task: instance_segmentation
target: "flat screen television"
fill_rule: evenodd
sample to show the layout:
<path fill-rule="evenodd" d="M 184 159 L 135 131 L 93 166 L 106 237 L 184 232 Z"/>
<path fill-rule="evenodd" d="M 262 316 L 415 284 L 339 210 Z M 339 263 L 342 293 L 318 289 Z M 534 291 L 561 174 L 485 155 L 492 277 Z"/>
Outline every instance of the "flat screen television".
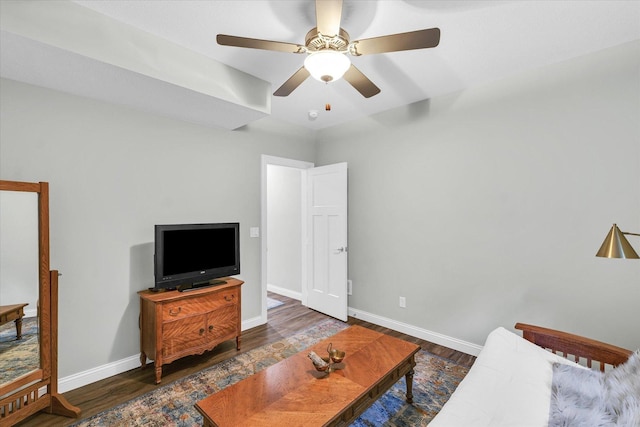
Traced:
<path fill-rule="evenodd" d="M 155 290 L 170 289 L 184 290 L 224 283 L 220 278 L 240 274 L 240 264 L 239 223 L 211 223 L 209 224 L 189 224 L 155 225 Z"/>

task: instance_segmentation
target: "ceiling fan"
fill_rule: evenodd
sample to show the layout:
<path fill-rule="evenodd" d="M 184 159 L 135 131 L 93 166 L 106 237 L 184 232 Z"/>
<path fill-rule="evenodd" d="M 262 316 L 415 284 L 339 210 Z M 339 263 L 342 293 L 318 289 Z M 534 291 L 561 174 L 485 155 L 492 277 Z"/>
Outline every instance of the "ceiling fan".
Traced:
<path fill-rule="evenodd" d="M 340 27 L 342 11 L 343 0 L 316 0 L 316 17 L 317 25 L 306 34 L 305 45 L 217 34 L 217 43 L 221 45 L 268 50 L 300 54 L 308 54 L 302 67 L 289 78 L 273 95 L 278 96 L 287 96 L 291 93 L 311 75 L 318 80 L 328 83 L 342 77 L 367 99 L 381 92 L 379 88 L 351 63 L 346 54 L 356 56 L 435 47 L 439 44 L 440 34 L 439 28 L 434 28 L 352 41 L 346 31 Z"/>

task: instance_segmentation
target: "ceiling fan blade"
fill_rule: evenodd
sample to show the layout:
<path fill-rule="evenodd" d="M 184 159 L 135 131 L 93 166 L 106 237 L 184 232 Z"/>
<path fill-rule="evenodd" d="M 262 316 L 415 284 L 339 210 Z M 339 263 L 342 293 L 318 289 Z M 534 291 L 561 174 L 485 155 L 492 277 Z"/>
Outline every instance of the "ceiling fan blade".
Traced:
<path fill-rule="evenodd" d="M 338 35 L 340 30 L 343 0 L 316 0 L 316 12 L 317 28 L 318 32 L 325 36 L 332 37 Z"/>
<path fill-rule="evenodd" d="M 359 40 L 352 42 L 352 54 L 357 56 L 361 55 L 382 53 L 435 47 L 439 44 L 440 36 L 440 28 L 432 28 L 430 29 L 420 30 L 366 39 Z"/>
<path fill-rule="evenodd" d="M 283 97 L 287 96 L 291 93 L 311 75 L 306 68 L 302 67 L 298 71 L 293 74 L 283 85 L 274 92 L 273 96 L 279 96 Z"/>
<path fill-rule="evenodd" d="M 304 53 L 307 49 L 303 46 L 291 43 L 280 42 L 265 40 L 241 37 L 222 34 L 218 34 L 216 38 L 218 44 L 222 45 L 238 47 L 260 49 L 284 52 L 293 53 Z"/>
<path fill-rule="evenodd" d="M 346 72 L 343 77 L 350 84 L 359 92 L 366 98 L 369 98 L 379 93 L 380 93 L 380 89 L 370 80 L 358 69 L 352 64 Z"/>

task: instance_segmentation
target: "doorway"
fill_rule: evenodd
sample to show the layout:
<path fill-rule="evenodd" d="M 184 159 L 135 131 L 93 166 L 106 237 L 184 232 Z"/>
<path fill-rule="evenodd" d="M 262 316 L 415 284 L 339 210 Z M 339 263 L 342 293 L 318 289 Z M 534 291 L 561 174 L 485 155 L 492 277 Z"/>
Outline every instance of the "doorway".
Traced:
<path fill-rule="evenodd" d="M 306 177 L 305 170 L 314 167 L 313 163 L 296 160 L 262 155 L 262 180 L 261 225 L 262 232 L 261 247 L 262 322 L 266 323 L 268 318 L 267 289 L 297 300 L 302 300 L 302 288 L 305 284 L 306 274 L 305 266 L 306 254 L 306 247 L 303 237 L 305 232 L 306 190 Z"/>
<path fill-rule="evenodd" d="M 348 316 L 347 271 L 347 163 L 339 163 L 315 168 L 313 163 L 262 155 L 261 244 L 261 277 L 262 299 L 261 322 L 266 323 L 268 319 L 267 291 L 270 286 L 275 291 L 300 300 L 303 305 L 346 322 Z"/>

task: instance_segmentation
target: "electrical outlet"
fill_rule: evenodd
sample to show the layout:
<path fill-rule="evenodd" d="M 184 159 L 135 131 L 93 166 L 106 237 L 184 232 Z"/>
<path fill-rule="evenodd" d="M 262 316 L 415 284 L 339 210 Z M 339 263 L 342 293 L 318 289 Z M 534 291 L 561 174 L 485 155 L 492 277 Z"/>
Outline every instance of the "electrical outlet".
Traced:
<path fill-rule="evenodd" d="M 352 295 L 352 281 L 353 280 L 349 279 L 347 281 L 347 293 L 348 295 Z"/>
<path fill-rule="evenodd" d="M 399 298 L 399 306 L 402 308 L 406 308 L 406 298 L 401 296 Z"/>

